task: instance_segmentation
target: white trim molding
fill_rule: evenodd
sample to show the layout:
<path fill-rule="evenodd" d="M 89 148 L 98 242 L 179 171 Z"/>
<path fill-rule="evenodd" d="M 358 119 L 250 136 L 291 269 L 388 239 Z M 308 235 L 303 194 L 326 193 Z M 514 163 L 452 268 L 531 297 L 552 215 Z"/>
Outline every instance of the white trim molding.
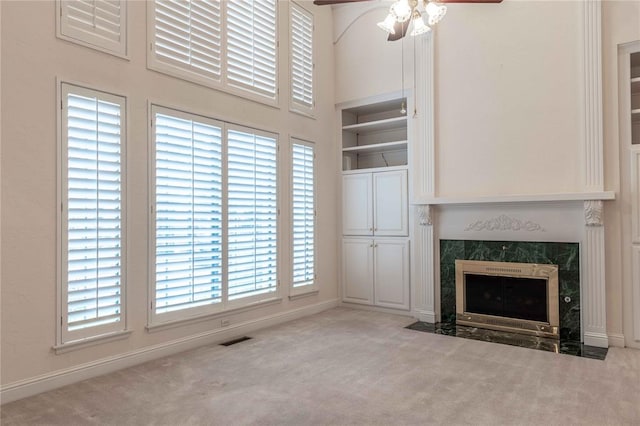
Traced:
<path fill-rule="evenodd" d="M 8 384 L 0 388 L 0 399 L 3 404 L 51 390 L 70 384 L 133 366 L 148 361 L 171 355 L 205 345 L 219 342 L 261 329 L 322 312 L 328 309 L 338 306 L 338 299 L 333 299 L 296 309 L 238 323 L 224 328 L 208 331 L 157 345 L 146 347 L 122 354 L 105 358 L 35 377 Z"/>

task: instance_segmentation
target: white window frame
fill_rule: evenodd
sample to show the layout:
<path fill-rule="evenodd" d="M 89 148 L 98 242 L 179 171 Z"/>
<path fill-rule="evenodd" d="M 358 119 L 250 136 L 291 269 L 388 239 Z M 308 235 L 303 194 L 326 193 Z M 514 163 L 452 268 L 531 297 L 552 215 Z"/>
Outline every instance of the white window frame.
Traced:
<path fill-rule="evenodd" d="M 314 293 L 319 290 L 318 273 L 318 266 L 317 262 L 318 258 L 318 237 L 317 204 L 318 200 L 317 193 L 318 186 L 317 179 L 318 172 L 317 168 L 316 151 L 316 143 L 293 137 L 290 137 L 290 148 L 289 152 L 291 165 L 290 170 L 290 230 L 291 234 L 290 253 L 291 276 L 290 287 L 290 296 L 298 296 L 310 293 Z M 313 227 L 314 249 L 313 263 L 314 275 L 313 280 L 304 285 L 296 285 L 293 274 L 294 260 L 294 229 L 294 196 L 293 192 L 294 186 L 293 163 L 294 145 L 300 145 L 311 148 L 313 152 L 313 198 L 314 208 Z"/>
<path fill-rule="evenodd" d="M 148 250 L 149 256 L 148 265 L 149 277 L 148 292 L 149 302 L 147 307 L 148 311 L 148 330 L 160 329 L 177 324 L 229 313 L 230 311 L 243 310 L 281 301 L 281 288 L 280 281 L 282 252 L 280 206 L 280 179 L 279 134 L 272 132 L 226 122 L 198 113 L 161 105 L 150 101 L 148 105 L 149 123 L 148 141 L 149 147 L 148 179 L 149 185 L 149 193 Z M 222 128 L 222 298 L 221 302 L 193 308 L 188 308 L 166 313 L 155 314 L 155 279 L 156 247 L 155 198 L 156 194 L 155 183 L 156 179 L 155 168 L 156 155 L 155 144 L 155 117 L 157 112 L 177 117 L 209 123 Z M 276 239 L 277 267 L 276 280 L 277 284 L 275 290 L 260 294 L 232 300 L 228 299 L 228 161 L 228 130 L 234 130 L 274 138 L 276 142 L 276 205 L 277 211 L 276 222 Z"/>
<path fill-rule="evenodd" d="M 148 41 L 147 62 L 147 68 L 170 76 L 228 93 L 263 104 L 279 107 L 279 54 L 280 47 L 279 38 L 279 12 L 278 1 L 276 1 L 275 20 L 276 45 L 275 56 L 275 94 L 267 95 L 249 88 L 230 83 L 227 78 L 227 40 L 226 36 L 227 28 L 227 0 L 220 1 L 221 48 L 220 57 L 221 78 L 217 80 L 196 72 L 191 69 L 161 60 L 156 55 L 154 51 L 155 37 L 155 0 L 148 0 L 147 5 L 147 37 Z"/>
<path fill-rule="evenodd" d="M 128 128 L 127 123 L 127 97 L 120 95 L 95 89 L 83 85 L 57 80 L 58 108 L 57 167 L 57 270 L 57 301 L 56 344 L 54 348 L 58 354 L 70 348 L 82 347 L 97 341 L 109 340 L 126 337 L 129 333 L 127 323 L 127 204 L 126 153 Z M 67 210 L 67 136 L 68 123 L 66 118 L 67 104 L 67 96 L 71 93 L 82 96 L 95 97 L 101 100 L 118 104 L 121 108 L 120 145 L 121 201 L 121 228 L 120 315 L 119 321 L 103 325 L 94 326 L 72 331 L 66 330 L 68 313 L 67 290 L 67 236 L 66 232 Z"/>
<path fill-rule="evenodd" d="M 221 302 L 163 313 L 156 313 L 156 209 L 156 173 L 155 122 L 157 113 L 179 118 L 196 121 L 221 128 L 222 142 L 222 187 L 223 207 L 221 213 L 224 221 L 224 187 L 225 127 L 224 123 L 204 116 L 173 109 L 154 104 L 150 104 L 149 110 L 150 116 L 149 120 L 150 126 L 149 136 L 150 140 L 149 159 L 149 203 L 150 207 L 149 232 L 149 298 L 150 302 L 149 311 L 149 324 L 155 324 L 185 319 L 187 317 L 206 315 L 218 312 L 224 309 L 224 257 L 222 261 L 222 279 L 223 293 Z M 223 232 L 221 242 L 224 254 L 225 237 Z"/>
<path fill-rule="evenodd" d="M 289 107 L 291 112 L 297 113 L 311 117 L 315 117 L 315 104 L 316 92 L 315 88 L 316 74 L 315 66 L 316 62 L 315 33 L 315 19 L 313 13 L 296 2 L 290 0 L 289 5 L 289 75 L 290 86 Z M 293 45 L 294 37 L 294 11 L 305 16 L 311 20 L 311 58 L 312 62 L 311 77 L 311 85 L 312 99 L 310 104 L 298 101 L 294 97 L 294 49 Z"/>
<path fill-rule="evenodd" d="M 276 285 L 275 289 L 266 293 L 240 298 L 226 302 L 230 308 L 239 307 L 263 300 L 268 300 L 275 297 L 279 297 L 281 290 L 280 280 L 281 262 L 281 240 L 280 201 L 280 184 L 279 135 L 274 133 L 254 128 L 228 123 L 225 132 L 225 149 L 228 149 L 228 131 L 233 130 L 275 139 L 276 147 L 276 230 Z M 223 219 L 225 234 L 225 259 L 226 264 L 225 269 L 225 274 L 228 274 L 228 260 L 226 256 L 228 252 L 228 233 L 229 229 L 228 222 L 229 215 L 228 208 L 228 193 L 227 188 L 223 188 L 226 211 Z M 226 185 L 228 176 L 228 160 L 224 167 L 225 174 L 224 179 Z M 227 283 L 224 290 L 228 290 L 228 275 L 225 275 L 224 281 Z M 223 293 L 227 299 L 229 295 L 224 292 Z"/>
<path fill-rule="evenodd" d="M 120 42 L 118 43 L 105 39 L 90 31 L 84 31 L 80 29 L 67 26 L 67 18 L 65 15 L 65 4 L 75 0 L 56 0 L 56 34 L 57 38 L 71 42 L 125 59 L 129 60 L 128 45 L 128 2 L 125 0 L 118 0 L 121 12 L 120 19 Z M 105 1 L 103 0 L 93 0 L 96 1 Z"/>

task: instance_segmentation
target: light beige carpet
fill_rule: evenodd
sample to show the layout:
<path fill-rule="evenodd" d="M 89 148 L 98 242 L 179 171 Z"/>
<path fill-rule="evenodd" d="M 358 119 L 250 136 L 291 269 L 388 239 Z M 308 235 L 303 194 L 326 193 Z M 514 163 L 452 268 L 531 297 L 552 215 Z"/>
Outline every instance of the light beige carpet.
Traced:
<path fill-rule="evenodd" d="M 228 347 L 211 345 L 86 381 L 2 406 L 2 425 L 83 425 L 87 424 L 126 425 L 326 425 L 359 424 L 415 425 L 434 424 L 448 425 L 467 424 L 478 425 L 619 424 L 640 425 L 640 351 L 612 348 L 605 361 L 595 360 L 403 329 L 414 320 L 404 317 L 338 307 L 320 314 L 253 333 L 251 340 Z"/>

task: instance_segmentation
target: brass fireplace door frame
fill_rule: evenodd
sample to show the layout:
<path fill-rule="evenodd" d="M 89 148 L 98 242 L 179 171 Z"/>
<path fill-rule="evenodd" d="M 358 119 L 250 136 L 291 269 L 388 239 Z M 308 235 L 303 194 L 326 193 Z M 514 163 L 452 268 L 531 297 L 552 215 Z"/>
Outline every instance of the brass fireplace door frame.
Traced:
<path fill-rule="evenodd" d="M 559 339 L 559 300 L 558 277 L 558 266 L 546 264 L 502 262 L 467 260 L 456 260 L 456 320 L 457 324 L 502 331 L 507 331 Z M 542 278 L 547 280 L 547 309 L 549 322 L 543 322 L 466 312 L 465 299 L 465 273 L 480 275 L 538 279 Z"/>

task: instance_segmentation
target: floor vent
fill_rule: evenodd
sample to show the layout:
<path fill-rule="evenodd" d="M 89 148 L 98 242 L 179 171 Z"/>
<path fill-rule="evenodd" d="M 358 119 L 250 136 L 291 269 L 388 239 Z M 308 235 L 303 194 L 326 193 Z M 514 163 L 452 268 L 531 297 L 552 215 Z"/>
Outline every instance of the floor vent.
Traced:
<path fill-rule="evenodd" d="M 225 346 L 229 346 L 246 341 L 252 339 L 251 337 L 244 336 L 242 337 L 237 338 L 221 343 L 220 344 L 220 345 Z"/>

